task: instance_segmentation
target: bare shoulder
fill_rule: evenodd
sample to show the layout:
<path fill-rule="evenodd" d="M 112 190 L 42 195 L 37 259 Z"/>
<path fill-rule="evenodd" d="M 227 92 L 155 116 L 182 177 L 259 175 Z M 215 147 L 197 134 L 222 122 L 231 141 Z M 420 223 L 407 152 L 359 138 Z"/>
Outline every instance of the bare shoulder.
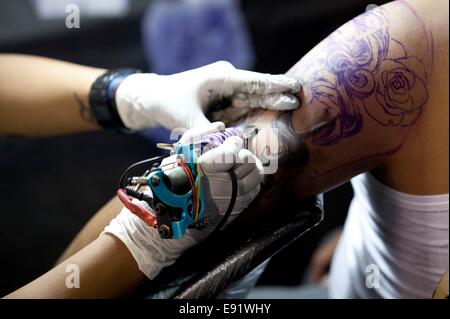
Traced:
<path fill-rule="evenodd" d="M 419 92 L 424 99 L 420 109 L 420 115 L 417 121 L 400 151 L 388 159 L 385 167 L 378 169 L 375 173 L 384 183 L 395 189 L 409 193 L 420 194 L 433 194 L 448 193 L 448 132 L 449 128 L 448 67 L 448 17 L 449 1 L 445 0 L 429 1 L 418 0 L 414 1 L 397 1 L 388 5 L 390 18 L 403 20 L 402 24 L 396 23 L 392 26 L 393 37 L 401 39 L 409 57 L 413 57 L 414 69 L 407 65 L 407 69 L 414 72 L 414 86 L 417 86 L 417 78 L 423 85 L 423 90 L 415 90 L 410 96 L 410 100 L 415 106 Z"/>
<path fill-rule="evenodd" d="M 424 20 L 425 24 L 430 28 L 439 31 L 438 39 L 439 37 L 445 38 L 445 35 L 448 35 L 448 28 L 445 27 L 448 26 L 449 6 L 449 0 L 414 0 L 406 1 L 397 1 L 398 4 L 411 7 L 413 11 Z"/>

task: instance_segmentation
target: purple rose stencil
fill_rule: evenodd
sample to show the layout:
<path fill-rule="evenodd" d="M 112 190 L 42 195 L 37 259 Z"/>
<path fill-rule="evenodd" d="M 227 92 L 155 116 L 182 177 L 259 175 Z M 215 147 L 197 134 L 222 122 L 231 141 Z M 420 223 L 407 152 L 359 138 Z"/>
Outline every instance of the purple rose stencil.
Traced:
<path fill-rule="evenodd" d="M 419 58 L 409 55 L 404 45 L 390 36 L 388 15 L 381 7 L 369 11 L 357 17 L 327 38 L 320 45 L 319 56 L 315 55 L 312 63 L 306 63 L 305 69 L 312 94 L 312 99 L 324 106 L 327 113 L 333 114 L 331 123 L 312 136 L 312 142 L 319 145 L 331 145 L 360 132 L 363 126 L 363 112 L 367 113 L 372 119 L 384 126 L 396 126 L 403 127 L 413 125 L 420 116 L 427 101 L 428 95 L 426 87 L 427 78 L 424 64 Z"/>

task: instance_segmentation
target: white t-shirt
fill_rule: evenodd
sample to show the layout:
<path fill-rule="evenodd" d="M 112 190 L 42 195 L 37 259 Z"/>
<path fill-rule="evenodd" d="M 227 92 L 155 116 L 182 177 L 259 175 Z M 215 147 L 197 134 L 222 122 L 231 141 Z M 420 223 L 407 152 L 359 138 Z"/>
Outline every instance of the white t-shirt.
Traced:
<path fill-rule="evenodd" d="M 333 258 L 331 269 L 329 293 L 331 298 L 430 298 L 441 276 L 448 270 L 449 260 L 449 194 L 424 196 L 411 195 L 402 193 L 385 186 L 369 173 L 364 173 L 352 179 L 352 183 L 355 193 L 344 228 L 343 233 Z"/>

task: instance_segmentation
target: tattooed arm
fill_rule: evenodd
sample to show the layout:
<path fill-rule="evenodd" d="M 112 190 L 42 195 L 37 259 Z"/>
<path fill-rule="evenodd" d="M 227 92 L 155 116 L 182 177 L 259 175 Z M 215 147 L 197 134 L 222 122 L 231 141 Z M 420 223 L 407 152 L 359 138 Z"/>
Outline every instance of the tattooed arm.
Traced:
<path fill-rule="evenodd" d="M 40 136 L 57 135 L 98 129 L 96 122 L 91 117 L 88 100 L 89 91 L 92 84 L 98 76 L 105 72 L 105 70 L 87 67 L 45 58 L 12 54 L 0 54 L 0 136 L 11 135 Z"/>
<path fill-rule="evenodd" d="M 448 50 L 448 31 L 438 34 L 435 30 L 448 30 L 447 1 L 414 3 L 394 2 L 368 12 L 352 20 L 333 33 L 312 50 L 287 73 L 302 80 L 304 88 L 300 95 L 302 103 L 300 109 L 290 112 L 273 113 L 257 111 L 245 119 L 243 124 L 251 124 L 261 128 L 271 127 L 278 130 L 279 167 L 275 177 L 285 193 L 289 189 L 301 196 L 319 193 L 337 185 L 364 171 L 373 170 L 376 176 L 388 185 L 398 190 L 415 194 L 428 194 L 448 192 L 448 138 L 448 91 L 445 87 L 448 83 Z M 261 147 L 265 142 L 257 141 L 256 153 L 263 158 L 267 157 L 268 149 Z M 432 130 L 434 137 L 429 136 Z"/>

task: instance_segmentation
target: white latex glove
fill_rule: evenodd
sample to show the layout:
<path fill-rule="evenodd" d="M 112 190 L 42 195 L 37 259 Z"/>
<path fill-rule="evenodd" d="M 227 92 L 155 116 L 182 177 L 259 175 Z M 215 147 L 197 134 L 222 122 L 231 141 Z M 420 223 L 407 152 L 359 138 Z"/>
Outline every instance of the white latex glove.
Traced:
<path fill-rule="evenodd" d="M 213 105 L 224 100 L 229 100 L 232 108 L 227 108 L 226 116 L 228 121 L 241 116 L 252 108 L 264 108 L 278 110 L 289 110 L 297 108 L 299 103 L 294 94 L 300 91 L 301 85 L 297 80 L 283 75 L 271 75 L 235 69 L 229 62 L 220 61 L 200 68 L 176 74 L 165 76 L 154 74 L 134 74 L 127 77 L 119 86 L 116 92 L 116 103 L 119 115 L 126 126 L 131 129 L 162 126 L 168 129 L 179 128 L 190 128 L 210 123 L 205 115 Z"/>
<path fill-rule="evenodd" d="M 163 268 L 173 264 L 184 251 L 206 238 L 220 221 L 229 206 L 231 193 L 231 183 L 228 171 L 233 169 L 238 179 L 238 193 L 232 216 L 228 221 L 228 223 L 250 204 L 259 192 L 262 179 L 260 163 L 252 153 L 242 147 L 243 141 L 238 137 L 229 137 L 221 146 L 206 153 L 199 157 L 200 168 L 204 174 L 202 188 L 207 199 L 205 205 L 205 215 L 207 219 L 207 227 L 201 230 L 187 229 L 182 239 L 161 239 L 156 228 L 150 227 L 124 207 L 120 213 L 105 229 L 103 233 L 109 233 L 120 239 L 127 247 L 136 261 L 140 270 L 150 279 L 155 278 Z M 185 140 L 201 137 L 202 134 L 210 134 L 218 131 L 224 127 L 224 123 L 212 123 L 204 127 L 187 131 L 183 136 Z M 145 206 L 149 209 L 148 204 L 142 201 L 134 200 L 134 202 Z M 223 157 L 228 161 L 222 161 Z"/>
<path fill-rule="evenodd" d="M 197 235 L 194 239 L 193 232 L 201 232 L 197 230 L 188 229 L 182 239 L 161 239 L 157 229 L 151 227 L 146 224 L 138 217 L 132 213 L 127 208 L 123 208 L 121 212 L 105 228 L 103 233 L 108 233 L 113 235 L 123 242 L 130 252 L 135 260 L 141 272 L 145 274 L 149 279 L 153 279 L 160 273 L 163 268 L 173 264 L 180 255 L 186 250 L 198 242 Z M 150 209 L 146 202 L 133 199 L 133 202 L 144 206 L 148 209 Z"/>
<path fill-rule="evenodd" d="M 198 162 L 202 175 L 202 181 L 201 188 L 205 195 L 206 201 L 204 210 L 207 221 L 207 230 L 213 230 L 216 224 L 220 221 L 227 210 L 230 203 L 232 192 L 232 185 L 229 171 L 233 170 L 236 175 L 238 183 L 238 190 L 237 195 L 231 215 L 228 221 L 229 222 L 247 207 L 259 193 L 263 179 L 263 168 L 259 159 L 248 150 L 243 148 L 244 142 L 240 137 L 235 136 L 231 136 L 224 141 L 222 145 L 205 153 L 198 158 Z M 207 136 L 222 131 L 225 127 L 224 122 L 215 122 L 201 127 L 192 129 L 183 134 L 179 142 L 182 143 L 196 143 L 202 141 Z"/>

